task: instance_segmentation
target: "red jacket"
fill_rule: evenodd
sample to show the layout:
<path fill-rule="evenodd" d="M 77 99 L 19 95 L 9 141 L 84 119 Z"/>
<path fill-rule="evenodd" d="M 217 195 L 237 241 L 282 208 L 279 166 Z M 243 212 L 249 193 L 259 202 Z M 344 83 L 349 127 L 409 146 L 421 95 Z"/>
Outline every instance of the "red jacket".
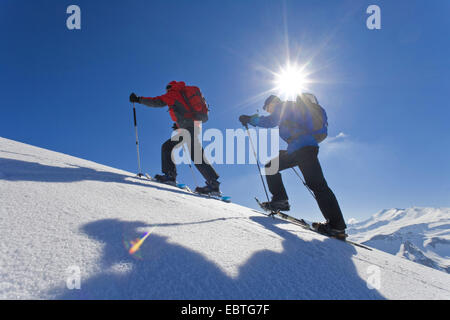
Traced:
<path fill-rule="evenodd" d="M 167 105 L 169 108 L 169 110 L 172 120 L 177 123 L 179 127 L 185 127 L 193 125 L 192 113 L 190 109 L 185 102 L 185 101 L 181 92 L 184 88 L 186 86 L 184 82 L 171 81 L 170 83 L 171 87 L 166 94 L 160 96 L 154 97 L 141 97 L 139 102 L 146 105 L 150 107 L 163 107 Z"/>

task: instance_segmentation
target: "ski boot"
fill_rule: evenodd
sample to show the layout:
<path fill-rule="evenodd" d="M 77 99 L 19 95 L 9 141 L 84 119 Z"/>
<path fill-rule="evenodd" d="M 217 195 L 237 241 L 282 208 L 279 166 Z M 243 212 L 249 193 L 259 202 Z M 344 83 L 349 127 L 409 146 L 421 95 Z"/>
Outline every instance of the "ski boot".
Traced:
<path fill-rule="evenodd" d="M 345 233 L 345 229 L 338 229 L 332 228 L 330 224 L 328 222 L 324 223 L 323 223 L 316 222 L 312 223 L 312 228 L 317 232 L 324 235 L 341 240 L 345 240 L 346 239 L 348 235 Z"/>
<path fill-rule="evenodd" d="M 212 181 L 209 181 L 211 182 L 206 181 L 206 186 L 202 187 L 197 187 L 194 191 L 200 194 L 216 196 L 221 196 L 221 193 L 219 187 L 220 183 L 216 180 Z"/>
<path fill-rule="evenodd" d="M 261 203 L 261 208 L 262 206 L 263 210 L 270 211 L 288 211 L 290 210 L 290 206 L 288 200 L 273 200 L 270 202 L 265 202 Z"/>
<path fill-rule="evenodd" d="M 168 174 L 158 175 L 158 174 L 154 176 L 154 179 L 159 182 L 168 184 L 172 185 L 176 185 L 176 180 L 175 176 L 171 175 L 172 174 Z"/>

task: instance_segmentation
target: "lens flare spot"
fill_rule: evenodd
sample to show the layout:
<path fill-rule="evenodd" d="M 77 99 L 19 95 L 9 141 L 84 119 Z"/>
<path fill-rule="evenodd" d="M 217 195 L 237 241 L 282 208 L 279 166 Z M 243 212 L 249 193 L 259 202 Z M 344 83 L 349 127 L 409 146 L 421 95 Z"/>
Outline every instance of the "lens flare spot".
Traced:
<path fill-rule="evenodd" d="M 138 238 L 134 240 L 132 240 L 127 243 L 126 242 L 126 247 L 130 255 L 135 255 L 139 250 L 142 245 L 147 238 L 149 237 L 156 227 L 155 225 L 150 231 L 146 233 L 140 238 Z"/>

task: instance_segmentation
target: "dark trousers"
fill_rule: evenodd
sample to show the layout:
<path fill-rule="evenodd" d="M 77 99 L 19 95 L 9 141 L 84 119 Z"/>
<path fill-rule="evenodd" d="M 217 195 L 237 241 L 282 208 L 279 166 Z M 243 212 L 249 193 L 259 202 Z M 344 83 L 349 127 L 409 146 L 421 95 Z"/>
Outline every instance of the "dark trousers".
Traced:
<path fill-rule="evenodd" d="M 194 163 L 194 151 L 198 148 L 197 150 L 201 150 L 201 163 L 195 165 L 198 170 L 202 175 L 208 182 L 217 180 L 219 177 L 215 170 L 209 163 L 204 156 L 204 151 L 198 138 L 194 136 L 194 127 L 184 128 L 189 131 L 191 138 L 191 143 L 184 143 L 186 144 L 191 156 L 191 159 Z M 162 172 L 166 174 L 171 175 L 175 177 L 177 174 L 176 167 L 172 159 L 172 152 L 174 148 L 178 143 L 182 141 L 182 136 L 179 141 L 173 141 L 169 138 L 162 146 L 162 150 L 161 154 L 162 158 Z"/>
<path fill-rule="evenodd" d="M 279 154 L 279 168 L 276 174 L 266 176 L 269 189 L 273 196 L 272 200 L 289 200 L 281 176 L 280 171 L 298 166 L 302 173 L 306 183 L 313 193 L 317 201 L 319 207 L 323 215 L 333 228 L 342 229 L 346 228 L 345 222 L 337 200 L 333 192 L 328 186 L 323 174 L 321 166 L 318 159 L 318 147 L 306 146 L 288 155 L 286 150 L 281 150 Z M 266 168 L 270 166 L 274 160 L 266 164 Z"/>

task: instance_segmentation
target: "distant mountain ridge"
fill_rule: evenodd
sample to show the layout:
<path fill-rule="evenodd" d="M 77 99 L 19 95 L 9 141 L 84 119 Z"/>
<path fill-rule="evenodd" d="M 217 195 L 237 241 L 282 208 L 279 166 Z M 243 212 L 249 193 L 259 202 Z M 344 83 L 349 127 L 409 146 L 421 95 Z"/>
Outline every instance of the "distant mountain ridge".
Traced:
<path fill-rule="evenodd" d="M 450 208 L 426 208 L 415 207 L 407 209 L 393 209 L 383 210 L 377 213 L 367 220 L 351 224 L 349 226 L 348 232 L 352 240 L 357 241 L 386 252 L 421 264 L 445 272 L 450 273 Z"/>

